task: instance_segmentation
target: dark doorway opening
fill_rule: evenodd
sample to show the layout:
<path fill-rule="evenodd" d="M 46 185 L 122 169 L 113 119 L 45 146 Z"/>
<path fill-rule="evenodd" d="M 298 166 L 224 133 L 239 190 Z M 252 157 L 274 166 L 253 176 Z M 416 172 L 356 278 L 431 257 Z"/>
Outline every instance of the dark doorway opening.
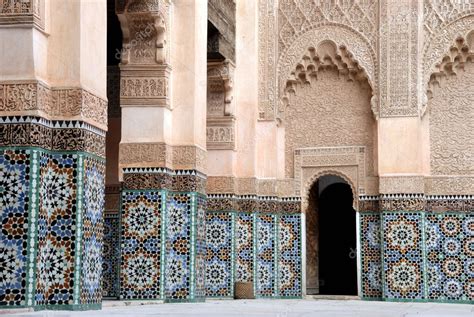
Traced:
<path fill-rule="evenodd" d="M 312 249 L 312 254 L 307 254 L 307 258 L 312 255 L 313 259 L 308 259 L 308 266 L 315 266 L 311 271 L 308 267 L 308 272 L 314 272 L 311 278 L 317 281 L 316 287 L 311 289 L 308 285 L 308 294 L 335 295 L 357 295 L 357 273 L 356 226 L 356 212 L 353 208 L 353 195 L 351 187 L 345 180 L 336 176 L 323 176 L 316 182 L 311 191 L 307 220 L 307 225 L 314 228 L 307 227 L 309 235 L 307 243 Z"/>

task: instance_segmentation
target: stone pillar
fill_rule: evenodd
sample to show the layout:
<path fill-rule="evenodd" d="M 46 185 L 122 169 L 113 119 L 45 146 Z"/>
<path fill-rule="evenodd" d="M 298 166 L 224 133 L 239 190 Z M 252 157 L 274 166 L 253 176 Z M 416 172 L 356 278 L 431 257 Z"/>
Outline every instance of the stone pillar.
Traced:
<path fill-rule="evenodd" d="M 120 145 L 119 162 L 123 182 L 122 207 L 120 299 L 163 299 L 167 301 L 195 301 L 204 300 L 205 215 L 206 147 L 205 141 L 206 111 L 206 1 L 174 1 L 164 0 L 160 1 L 127 1 L 117 4 L 117 10 L 123 33 L 123 49 L 120 67 L 121 72 L 120 100 L 122 111 L 122 137 Z"/>
<path fill-rule="evenodd" d="M 4 2 L 0 9 L 0 198 L 1 202 L 0 265 L 2 284 L 0 288 L 0 304 L 2 308 L 33 307 L 37 309 L 98 309 L 101 305 L 101 256 L 103 228 L 105 153 L 104 143 L 107 126 L 107 105 L 105 89 L 105 1 L 96 1 L 92 3 L 53 1 L 48 4 L 49 12 L 45 11 L 44 1 L 14 1 Z"/>

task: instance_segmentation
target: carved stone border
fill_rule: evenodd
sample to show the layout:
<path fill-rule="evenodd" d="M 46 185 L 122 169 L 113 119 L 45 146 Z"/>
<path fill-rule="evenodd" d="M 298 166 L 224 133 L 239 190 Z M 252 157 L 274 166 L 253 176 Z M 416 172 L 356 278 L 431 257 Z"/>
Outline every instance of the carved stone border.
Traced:
<path fill-rule="evenodd" d="M 107 130 L 107 101 L 82 88 L 52 88 L 39 81 L 17 81 L 13 82 L 0 82 L 0 116 L 10 116 L 14 115 L 29 116 L 39 116 L 49 120 L 81 120 L 99 128 L 105 131 Z"/>
<path fill-rule="evenodd" d="M 44 30 L 45 5 L 44 0 L 3 0 L 0 7 L 0 26 L 10 26 L 21 25 L 32 26 L 37 28 L 41 30 Z"/>
<path fill-rule="evenodd" d="M 150 142 L 146 143 L 121 143 L 119 146 L 119 164 L 121 168 L 132 167 L 160 167 L 173 169 L 186 170 L 194 169 L 204 173 L 206 172 L 207 156 L 206 150 L 196 146 L 174 146 L 166 144 L 162 142 Z"/>
<path fill-rule="evenodd" d="M 342 146 L 340 147 L 331 147 L 301 148 L 295 150 L 294 160 L 295 192 L 296 195 L 302 195 L 308 191 L 307 184 L 308 178 L 317 173 L 327 170 L 335 171 L 352 176 L 348 177 L 354 186 L 354 197 L 365 193 L 366 186 L 366 160 L 366 146 Z"/>

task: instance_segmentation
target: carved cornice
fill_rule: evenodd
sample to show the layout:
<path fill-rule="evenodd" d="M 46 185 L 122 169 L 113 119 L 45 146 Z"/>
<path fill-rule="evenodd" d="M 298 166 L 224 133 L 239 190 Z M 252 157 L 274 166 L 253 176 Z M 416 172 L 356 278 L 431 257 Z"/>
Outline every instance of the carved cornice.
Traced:
<path fill-rule="evenodd" d="M 23 81 L 19 82 L 0 82 L 0 116 L 19 115 L 24 115 L 39 116 L 49 120 L 81 120 L 97 127 L 105 131 L 107 130 L 107 101 L 81 88 L 51 88 L 44 84 L 38 81 Z"/>
<path fill-rule="evenodd" d="M 204 173 L 206 172 L 206 167 L 207 155 L 206 151 L 196 146 L 173 146 L 160 142 L 148 142 L 146 143 L 121 143 L 119 147 L 119 161 L 120 167 L 160 167 L 172 169 L 189 170 L 197 170 Z"/>
<path fill-rule="evenodd" d="M 18 25 L 25 26 L 23 25 L 35 27 L 41 30 L 44 30 L 44 23 L 45 9 L 44 0 L 2 0 L 0 3 L 0 26 L 13 26 Z"/>

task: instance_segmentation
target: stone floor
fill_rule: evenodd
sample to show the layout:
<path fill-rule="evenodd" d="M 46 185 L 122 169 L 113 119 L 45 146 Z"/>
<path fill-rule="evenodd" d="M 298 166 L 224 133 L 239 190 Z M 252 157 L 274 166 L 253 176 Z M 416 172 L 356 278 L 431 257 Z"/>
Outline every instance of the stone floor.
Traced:
<path fill-rule="evenodd" d="M 123 303 L 119 306 L 106 301 L 102 311 L 72 312 L 45 311 L 16 313 L 2 316 L 64 317 L 69 316 L 99 317 L 110 316 L 114 317 L 123 316 L 170 316 L 174 317 L 183 316 L 203 316 L 210 317 L 233 316 L 244 317 L 253 316 L 257 317 L 270 316 L 280 317 L 313 316 L 321 317 L 325 316 L 378 317 L 401 316 L 408 317 L 412 316 L 421 317 L 435 316 L 440 317 L 454 317 L 459 316 L 474 317 L 474 305 L 427 303 L 403 303 L 350 300 L 244 300 L 238 301 L 227 300 L 209 300 L 204 303 L 194 304 L 167 304 L 139 305 L 135 303 L 129 306 Z"/>

